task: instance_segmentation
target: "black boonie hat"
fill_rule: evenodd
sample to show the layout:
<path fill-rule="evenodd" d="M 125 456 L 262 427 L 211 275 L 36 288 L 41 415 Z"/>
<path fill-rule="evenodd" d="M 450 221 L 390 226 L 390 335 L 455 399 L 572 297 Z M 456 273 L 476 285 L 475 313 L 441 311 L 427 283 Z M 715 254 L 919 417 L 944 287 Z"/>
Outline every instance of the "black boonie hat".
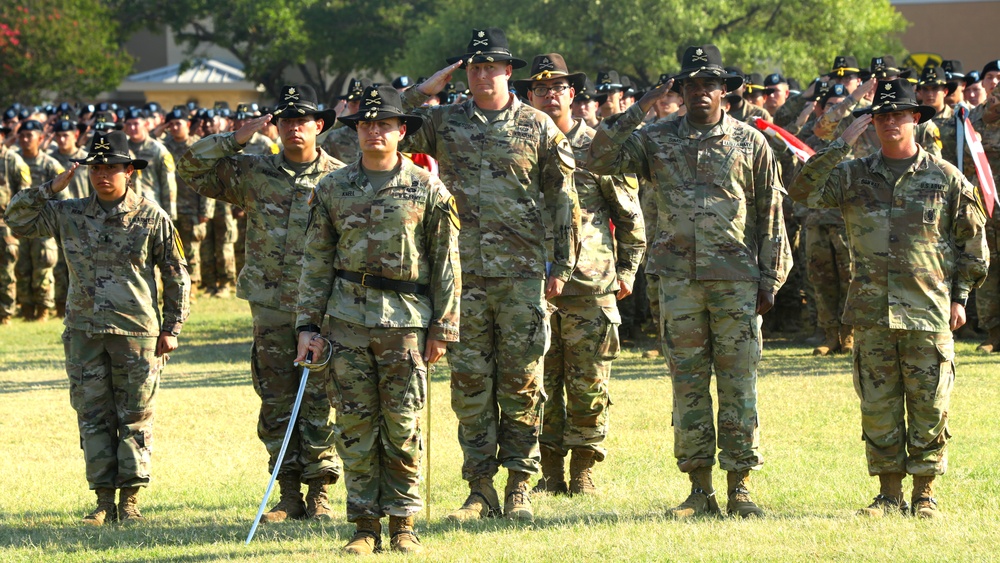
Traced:
<path fill-rule="evenodd" d="M 71 161 L 86 165 L 111 164 L 130 164 L 139 171 L 147 166 L 147 160 L 133 159 L 129 151 L 127 135 L 120 131 L 107 132 L 99 131 L 94 134 L 87 158 L 81 159 L 71 159 Z"/>
<path fill-rule="evenodd" d="M 673 77 L 675 81 L 673 89 L 680 93 L 680 87 L 684 80 L 692 78 L 722 78 L 728 91 L 734 91 L 744 84 L 744 79 L 742 75 L 729 72 L 723 67 L 721 54 L 717 46 L 710 44 L 699 46 L 688 46 L 681 59 L 681 71 Z"/>
<path fill-rule="evenodd" d="M 189 113 L 187 110 L 179 108 L 175 108 L 165 114 L 164 123 L 168 123 L 174 120 L 182 120 L 190 122 L 190 118 Z"/>
<path fill-rule="evenodd" d="M 310 85 L 286 85 L 281 88 L 275 107 L 271 112 L 274 120 L 287 117 L 295 118 L 313 115 L 325 121 L 321 132 L 328 130 L 335 123 L 336 117 L 335 111 L 331 109 L 319 109 L 317 96 L 315 90 Z"/>
<path fill-rule="evenodd" d="M 846 56 L 843 55 L 835 57 L 832 69 L 830 73 L 830 77 L 845 77 L 853 75 L 858 75 L 860 72 L 856 58 L 853 56 Z"/>
<path fill-rule="evenodd" d="M 37 131 L 41 132 L 44 131 L 44 127 L 40 121 L 34 120 L 28 120 L 21 122 L 17 131 L 19 135 L 21 132 L 30 131 Z"/>
<path fill-rule="evenodd" d="M 460 68 L 464 68 L 467 64 L 498 62 L 507 62 L 515 69 L 521 68 L 527 65 L 525 61 L 516 58 L 511 54 L 506 36 L 503 30 L 499 28 L 488 28 L 482 30 L 474 29 L 465 54 L 457 57 L 450 57 L 446 59 L 448 64 L 453 64 L 462 61 Z"/>
<path fill-rule="evenodd" d="M 898 78 L 887 81 L 879 81 L 876 87 L 875 97 L 871 106 L 867 108 L 863 108 L 852 112 L 855 117 L 870 113 L 874 115 L 898 111 L 915 110 L 919 111 L 921 115 L 918 123 L 922 123 L 930 119 L 936 114 L 936 110 L 929 106 L 917 104 L 913 87 L 906 79 Z"/>
<path fill-rule="evenodd" d="M 535 56 L 531 65 L 529 78 L 513 81 L 513 86 L 518 95 L 525 97 L 533 82 L 558 78 L 565 78 L 576 92 L 580 92 L 586 85 L 586 75 L 580 72 L 570 73 L 562 55 L 558 53 L 549 53 Z"/>
<path fill-rule="evenodd" d="M 357 129 L 357 121 L 377 121 L 394 117 L 402 119 L 406 126 L 408 134 L 416 131 L 423 125 L 423 119 L 419 116 L 404 113 L 400 93 L 390 85 L 381 85 L 376 87 L 371 85 L 365 89 L 362 96 L 360 109 L 357 113 L 339 118 L 345 125 L 353 129 Z"/>
<path fill-rule="evenodd" d="M 917 88 L 936 85 L 945 86 L 949 95 L 955 91 L 957 87 L 957 83 L 949 83 L 943 70 L 940 66 L 931 64 L 925 66 L 921 72 L 920 78 L 917 83 Z"/>

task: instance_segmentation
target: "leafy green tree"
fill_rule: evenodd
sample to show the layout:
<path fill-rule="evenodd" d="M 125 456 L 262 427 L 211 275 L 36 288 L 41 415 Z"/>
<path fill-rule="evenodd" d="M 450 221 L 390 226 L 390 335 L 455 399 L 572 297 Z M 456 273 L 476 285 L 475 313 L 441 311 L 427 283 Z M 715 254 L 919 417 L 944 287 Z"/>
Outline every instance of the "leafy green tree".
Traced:
<path fill-rule="evenodd" d="M 6 0 L 0 7 L 0 105 L 5 106 L 15 101 L 32 104 L 53 100 L 83 100 L 91 98 L 103 91 L 114 90 L 131 69 L 132 59 L 119 47 L 115 17 L 99 0 Z"/>

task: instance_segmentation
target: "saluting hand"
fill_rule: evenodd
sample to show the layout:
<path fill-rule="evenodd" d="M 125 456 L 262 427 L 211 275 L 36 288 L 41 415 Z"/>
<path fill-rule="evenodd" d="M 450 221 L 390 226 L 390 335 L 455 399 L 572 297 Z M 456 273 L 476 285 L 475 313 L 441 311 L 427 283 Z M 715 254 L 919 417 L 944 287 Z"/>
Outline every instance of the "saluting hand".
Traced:
<path fill-rule="evenodd" d="M 638 103 L 644 114 L 649 112 L 650 110 L 657 101 L 667 95 L 675 82 L 672 78 L 665 83 L 655 87 L 645 93 Z"/>
<path fill-rule="evenodd" d="M 53 193 L 57 193 L 68 187 L 75 175 L 76 171 L 79 167 L 81 163 L 73 163 L 71 167 L 60 174 L 54 179 L 51 185 L 51 189 Z"/>
<path fill-rule="evenodd" d="M 246 121 L 242 127 L 235 132 L 235 139 L 238 144 L 245 145 L 253 136 L 257 132 L 263 129 L 265 125 L 271 122 L 272 118 L 272 114 L 268 114 Z"/>
<path fill-rule="evenodd" d="M 869 113 L 859 117 L 842 133 L 841 138 L 850 146 L 854 146 L 861 135 L 872 121 L 872 115 Z"/>
<path fill-rule="evenodd" d="M 463 61 L 459 61 L 443 68 L 419 85 L 417 86 L 417 90 L 422 94 L 430 96 L 442 91 L 447 85 L 451 81 L 452 75 L 461 65 Z"/>
<path fill-rule="evenodd" d="M 864 82 L 851 94 L 855 101 L 859 101 L 864 98 L 871 100 L 877 83 L 877 79 L 873 77 Z"/>

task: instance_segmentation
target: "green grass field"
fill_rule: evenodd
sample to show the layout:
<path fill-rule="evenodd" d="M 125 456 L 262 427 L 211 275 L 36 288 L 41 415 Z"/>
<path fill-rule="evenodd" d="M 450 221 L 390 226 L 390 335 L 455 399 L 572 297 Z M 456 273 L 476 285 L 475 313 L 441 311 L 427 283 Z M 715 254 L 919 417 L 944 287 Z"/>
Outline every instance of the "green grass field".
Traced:
<path fill-rule="evenodd" d="M 958 374 L 951 410 L 950 471 L 938 481 L 937 496 L 946 518 L 933 522 L 897 517 L 872 522 L 853 515 L 877 493 L 877 480 L 867 477 L 857 404 L 846 356 L 814 358 L 807 347 L 778 341 L 766 343 L 759 384 L 764 469 L 755 475 L 753 494 L 769 515 L 764 521 L 707 520 L 678 523 L 664 518 L 664 510 L 684 499 L 690 486 L 674 464 L 670 423 L 671 388 L 661 359 L 643 359 L 638 352 L 625 352 L 614 369 L 612 423 L 608 460 L 595 468 L 600 495 L 592 498 L 534 496 L 535 521 L 528 525 L 497 519 L 459 526 L 442 517 L 462 502 L 468 489 L 460 478 L 461 458 L 450 401 L 447 369 L 432 371 L 431 515 L 420 514 L 418 527 L 430 561 L 713 561 L 859 560 L 866 561 L 984 561 L 1000 559 L 1000 427 L 994 418 L 1000 410 L 1000 357 L 976 353 L 972 342 L 959 343 Z M 268 479 L 265 453 L 255 431 L 258 403 L 249 378 L 250 317 L 244 301 L 199 299 L 163 378 L 156 408 L 153 483 L 140 498 L 148 522 L 140 527 L 82 527 L 77 521 L 92 508 L 94 497 L 87 487 L 74 414 L 69 404 L 58 322 L 0 327 L 0 538 L 0 561 L 306 561 L 335 559 L 354 528 L 343 519 L 344 491 L 338 483 L 332 496 L 339 518 L 330 524 L 295 522 L 260 528 L 251 546 L 242 545 Z M 716 472 L 716 486 L 725 489 L 725 476 Z M 379 561 L 399 560 L 399 555 L 377 555 Z"/>

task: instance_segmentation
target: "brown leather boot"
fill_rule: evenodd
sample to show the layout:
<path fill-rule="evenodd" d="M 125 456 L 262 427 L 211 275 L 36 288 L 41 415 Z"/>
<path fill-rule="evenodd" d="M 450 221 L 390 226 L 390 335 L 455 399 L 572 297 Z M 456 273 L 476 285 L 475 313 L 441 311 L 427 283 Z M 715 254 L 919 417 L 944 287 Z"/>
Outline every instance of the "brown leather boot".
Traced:
<path fill-rule="evenodd" d="M 712 466 L 698 468 L 688 473 L 692 485 L 691 492 L 685 501 L 676 507 L 668 509 L 668 515 L 676 519 L 684 519 L 696 516 L 718 516 L 721 512 L 712 481 Z"/>
<path fill-rule="evenodd" d="M 289 519 L 299 520 L 305 518 L 307 514 L 305 505 L 300 488 L 300 474 L 286 473 L 288 474 L 279 474 L 278 479 L 280 491 L 280 498 L 278 503 L 268 512 L 262 516 L 261 523 L 277 523 Z"/>
<path fill-rule="evenodd" d="M 852 354 L 854 346 L 854 333 L 852 325 L 845 325 L 841 324 L 839 335 L 840 337 L 840 352 L 846 354 Z"/>
<path fill-rule="evenodd" d="M 366 555 L 376 553 L 382 551 L 381 533 L 382 529 L 380 520 L 375 518 L 362 518 L 355 521 L 356 530 L 354 535 L 348 544 L 343 548 L 344 552 L 360 555 Z"/>
<path fill-rule="evenodd" d="M 317 520 L 332 520 L 334 516 L 327 492 L 327 486 L 331 479 L 326 476 L 315 478 L 307 481 L 308 489 L 305 501 L 306 503 L 306 514 L 309 518 Z"/>
<path fill-rule="evenodd" d="M 902 487 L 902 481 L 905 476 L 901 473 L 879 474 L 880 486 L 880 492 L 869 506 L 861 509 L 856 513 L 860 516 L 875 517 L 881 517 L 893 514 L 906 514 L 910 508 L 903 498 Z"/>
<path fill-rule="evenodd" d="M 568 489 L 564 474 L 565 456 L 554 449 L 544 446 L 540 446 L 541 458 L 541 463 L 543 476 L 538 482 L 532 492 L 539 493 L 566 494 Z"/>
<path fill-rule="evenodd" d="M 764 513 L 751 499 L 749 489 L 750 471 L 732 471 L 727 473 L 728 494 L 727 513 L 731 516 L 740 516 L 744 518 L 753 517 L 763 517 Z"/>
<path fill-rule="evenodd" d="M 50 309 L 42 307 L 44 308 L 36 308 L 35 313 L 34 320 L 38 322 L 45 322 L 49 320 L 50 314 Z"/>
<path fill-rule="evenodd" d="M 924 519 L 930 519 L 939 518 L 941 515 L 937 508 L 937 502 L 933 495 L 933 487 L 934 475 L 926 476 L 921 476 L 915 475 L 913 478 L 913 489 L 911 498 L 912 512 L 916 517 Z"/>
<path fill-rule="evenodd" d="M 105 524 L 109 524 L 117 521 L 117 511 L 115 503 L 115 488 L 97 488 L 95 491 L 97 498 L 97 506 L 93 511 L 82 519 L 83 524 L 94 526 L 99 526 Z"/>
<path fill-rule="evenodd" d="M 574 495 L 579 494 L 596 494 L 597 490 L 592 478 L 593 468 L 596 462 L 595 453 L 593 450 L 580 448 L 573 448 L 570 465 L 570 482 L 569 486 L 570 494 Z"/>
<path fill-rule="evenodd" d="M 840 329 L 836 327 L 831 327 L 824 330 L 824 340 L 813 351 L 813 355 L 820 356 L 827 356 L 840 350 L 841 346 L 840 341 Z"/>
<path fill-rule="evenodd" d="M 412 516 L 408 517 L 403 517 L 389 516 L 390 550 L 411 554 L 422 554 L 424 550 L 414 529 L 414 519 Z"/>
<path fill-rule="evenodd" d="M 469 482 L 471 492 L 460 509 L 448 514 L 447 518 L 452 520 L 463 521 L 479 519 L 497 515 L 500 509 L 498 495 L 493 485 L 492 477 L 480 477 Z"/>
<path fill-rule="evenodd" d="M 987 353 L 1000 352 L 1000 326 L 996 326 L 988 329 L 988 336 L 986 340 L 976 348 L 979 351 Z"/>
<path fill-rule="evenodd" d="M 504 516 L 510 519 L 533 521 L 533 513 L 529 491 L 529 482 L 530 476 L 526 473 L 518 471 L 509 470 L 505 493 Z"/>
<path fill-rule="evenodd" d="M 124 487 L 120 489 L 118 509 L 118 520 L 123 525 L 130 525 L 145 522 L 145 519 L 140 512 L 138 506 L 138 498 L 139 487 Z"/>

